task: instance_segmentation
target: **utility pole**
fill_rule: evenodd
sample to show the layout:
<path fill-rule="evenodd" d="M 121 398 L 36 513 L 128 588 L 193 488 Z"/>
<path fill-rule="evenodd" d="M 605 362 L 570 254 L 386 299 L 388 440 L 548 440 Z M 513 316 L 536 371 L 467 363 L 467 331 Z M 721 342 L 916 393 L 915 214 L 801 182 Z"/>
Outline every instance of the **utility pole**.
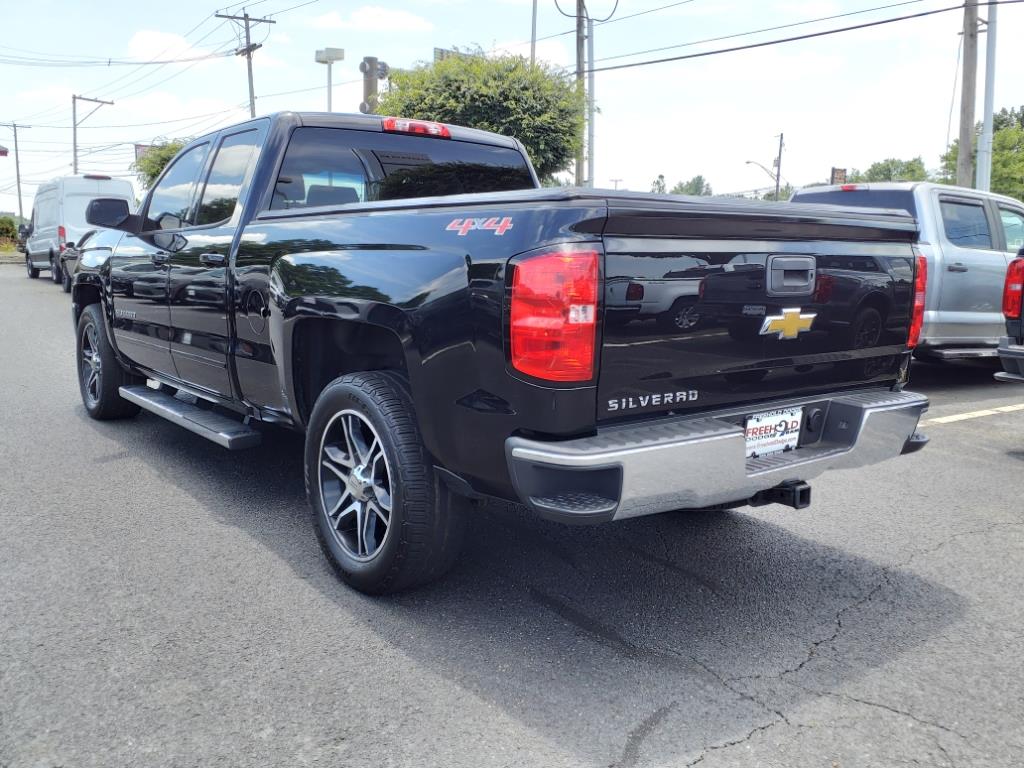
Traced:
<path fill-rule="evenodd" d="M 976 188 L 983 191 L 990 191 L 991 185 L 994 95 L 995 65 L 997 34 L 997 4 L 988 5 L 986 56 L 983 128 L 979 143 L 977 158 Z"/>
<path fill-rule="evenodd" d="M 532 7 L 531 45 L 530 52 L 530 60 L 531 66 L 535 65 L 536 39 L 538 0 L 533 0 Z"/>
<path fill-rule="evenodd" d="M 775 166 L 775 201 L 778 202 L 780 193 L 781 165 L 782 155 L 784 145 L 783 140 L 783 133 L 779 133 L 779 144 L 778 153 L 774 164 Z"/>
<path fill-rule="evenodd" d="M 17 133 L 18 125 L 13 123 L 0 123 L 0 124 L 11 128 L 13 132 L 13 138 L 15 159 L 16 179 L 16 185 L 18 201 L 18 209 L 19 219 L 24 220 L 22 203 L 22 199 L 20 177 L 20 167 L 18 143 L 18 137 Z M 21 128 L 31 128 L 31 126 L 22 125 Z"/>
<path fill-rule="evenodd" d="M 614 189 L 617 190 L 619 183 L 624 179 L 618 178 L 612 178 L 614 179 L 609 179 L 613 182 L 614 186 Z"/>
<path fill-rule="evenodd" d="M 262 23 L 273 24 L 277 22 L 269 18 L 253 18 L 243 9 L 243 16 L 220 14 L 215 14 L 216 17 L 243 22 L 245 35 L 245 46 L 236 50 L 236 55 L 244 55 L 247 60 L 248 84 L 250 112 L 251 117 L 256 117 L 252 62 L 252 53 L 262 47 L 262 44 L 252 44 L 250 32 L 251 25 Z"/>
<path fill-rule="evenodd" d="M 576 19 L 576 86 L 578 92 L 584 92 L 584 61 L 585 25 L 586 9 L 584 0 L 577 0 Z M 584 148 L 581 141 L 576 157 L 575 168 L 575 186 L 584 186 Z"/>
<path fill-rule="evenodd" d="M 113 105 L 114 101 L 109 101 L 75 95 L 72 96 L 73 119 L 73 174 L 77 176 L 78 170 L 77 145 L 77 129 L 80 123 L 84 121 L 104 105 Z M 83 101 L 98 104 L 79 121 L 77 117 L 77 101 Z"/>
<path fill-rule="evenodd" d="M 963 31 L 963 59 L 959 141 L 957 164 L 957 186 L 970 187 L 974 178 L 972 157 L 974 130 L 974 117 L 976 96 L 978 15 L 977 0 L 965 0 Z"/>
<path fill-rule="evenodd" d="M 594 188 L 595 154 L 594 142 L 595 130 L 594 120 L 595 112 L 594 89 L 595 78 L 594 69 L 594 23 L 588 14 L 587 21 L 587 57 L 588 61 L 587 98 L 587 184 L 588 188 Z"/>

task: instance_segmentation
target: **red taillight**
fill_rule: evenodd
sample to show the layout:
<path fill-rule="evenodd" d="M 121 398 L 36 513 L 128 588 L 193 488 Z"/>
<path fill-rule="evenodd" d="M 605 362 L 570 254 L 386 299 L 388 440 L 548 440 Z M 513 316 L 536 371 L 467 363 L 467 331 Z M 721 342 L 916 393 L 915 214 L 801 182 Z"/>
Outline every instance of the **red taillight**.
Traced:
<path fill-rule="evenodd" d="M 844 184 L 840 186 L 840 191 L 854 191 L 858 189 L 858 185 L 854 184 Z"/>
<path fill-rule="evenodd" d="M 913 349 L 918 345 L 923 325 L 925 306 L 925 301 L 927 281 L 927 262 L 924 255 L 917 253 L 916 258 L 916 267 L 914 287 L 914 297 L 910 328 L 908 336 L 908 348 Z"/>
<path fill-rule="evenodd" d="M 1006 319 L 1020 319 L 1022 312 L 1022 301 L 1024 301 L 1024 258 L 1017 258 L 1010 262 L 1005 279 L 1002 306 L 1003 313 Z"/>
<path fill-rule="evenodd" d="M 66 248 L 66 231 L 65 227 L 61 225 L 62 226 L 58 226 L 58 241 L 59 249 L 62 253 Z"/>
<path fill-rule="evenodd" d="M 515 369 L 533 377 L 553 381 L 587 381 L 593 378 L 596 337 L 596 322 L 599 274 L 599 253 L 593 250 L 563 250 L 530 257 L 515 265 L 512 283 L 510 311 L 511 363 Z"/>
<path fill-rule="evenodd" d="M 437 122 L 391 117 L 385 117 L 382 121 L 382 129 L 387 132 L 400 132 L 432 137 L 450 139 L 451 135 L 447 126 Z"/>
<path fill-rule="evenodd" d="M 638 301 L 643 299 L 644 295 L 644 285 L 637 283 L 629 283 L 627 287 L 625 299 L 631 301 Z"/>

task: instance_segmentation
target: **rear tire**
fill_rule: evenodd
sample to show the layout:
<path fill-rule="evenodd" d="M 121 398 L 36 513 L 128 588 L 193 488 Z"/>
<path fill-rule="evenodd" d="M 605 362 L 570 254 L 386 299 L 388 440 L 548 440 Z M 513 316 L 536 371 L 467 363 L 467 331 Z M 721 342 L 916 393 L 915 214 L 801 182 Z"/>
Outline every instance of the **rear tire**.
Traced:
<path fill-rule="evenodd" d="M 51 255 L 50 260 L 51 279 L 53 283 L 58 284 L 62 282 L 62 271 L 59 257 Z"/>
<path fill-rule="evenodd" d="M 39 269 L 34 267 L 31 260 L 30 256 L 26 253 L 26 264 L 27 274 L 30 279 L 37 279 L 39 276 Z"/>
<path fill-rule="evenodd" d="M 80 391 L 86 410 L 93 419 L 104 420 L 127 418 L 137 415 L 140 410 L 139 406 L 120 397 L 119 390 L 121 386 L 140 384 L 145 380 L 126 371 L 119 362 L 106 334 L 100 304 L 91 304 L 84 309 L 79 319 L 76 337 L 76 356 Z"/>
<path fill-rule="evenodd" d="M 418 586 L 438 578 L 450 568 L 461 549 L 466 523 L 465 500 L 453 494 L 434 472 L 432 460 L 422 442 L 410 397 L 398 376 L 385 372 L 347 374 L 328 385 L 318 397 L 310 418 L 305 447 L 305 482 L 318 541 L 339 578 L 359 591 L 376 595 L 391 593 Z"/>

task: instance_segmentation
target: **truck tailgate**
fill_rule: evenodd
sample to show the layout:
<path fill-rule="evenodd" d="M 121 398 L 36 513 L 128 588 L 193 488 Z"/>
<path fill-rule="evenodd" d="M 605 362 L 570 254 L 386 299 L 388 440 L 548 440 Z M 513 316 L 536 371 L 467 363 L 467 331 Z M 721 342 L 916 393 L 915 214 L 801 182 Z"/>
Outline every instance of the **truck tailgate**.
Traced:
<path fill-rule="evenodd" d="M 914 298 L 914 227 L 912 218 L 879 211 L 850 213 L 791 204 L 705 204 L 702 209 L 691 201 L 666 199 L 651 201 L 609 201 L 609 216 L 604 234 L 605 262 L 604 328 L 598 385 L 598 421 L 607 421 L 667 412 L 684 413 L 777 399 L 894 383 L 910 360 L 906 346 Z"/>

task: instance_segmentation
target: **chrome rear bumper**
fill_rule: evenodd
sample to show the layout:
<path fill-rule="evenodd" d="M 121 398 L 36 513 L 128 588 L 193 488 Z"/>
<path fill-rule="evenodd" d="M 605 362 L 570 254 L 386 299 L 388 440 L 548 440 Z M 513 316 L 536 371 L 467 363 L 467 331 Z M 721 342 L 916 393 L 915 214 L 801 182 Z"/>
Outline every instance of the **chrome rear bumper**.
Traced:
<path fill-rule="evenodd" d="M 553 443 L 516 437 L 506 440 L 506 454 L 513 483 L 521 500 L 541 516 L 568 522 L 598 522 L 675 510 L 745 502 L 759 493 L 788 481 L 806 481 L 828 470 L 866 466 L 900 455 L 914 436 L 921 415 L 928 407 L 928 398 L 916 393 L 872 390 L 760 404 L 756 407 L 600 429 L 595 436 Z M 802 405 L 822 409 L 821 422 L 811 442 L 795 450 L 751 459 L 745 458 L 744 417 L 750 413 Z"/>

